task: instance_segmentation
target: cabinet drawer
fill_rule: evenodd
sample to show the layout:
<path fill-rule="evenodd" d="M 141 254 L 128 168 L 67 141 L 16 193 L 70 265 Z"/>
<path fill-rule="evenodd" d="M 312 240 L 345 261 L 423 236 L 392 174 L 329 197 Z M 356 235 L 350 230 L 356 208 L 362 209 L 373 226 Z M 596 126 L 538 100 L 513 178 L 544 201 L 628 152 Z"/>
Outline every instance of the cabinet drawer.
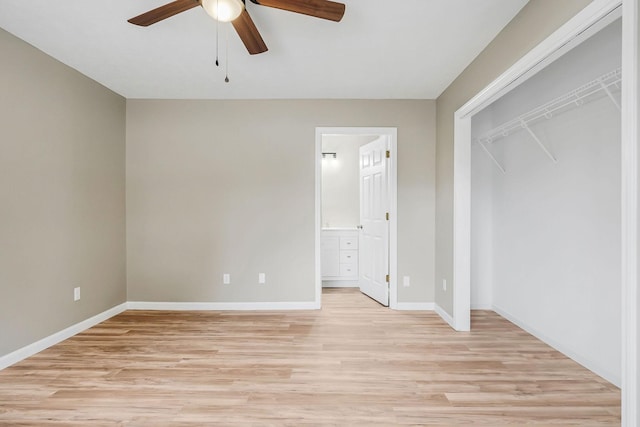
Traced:
<path fill-rule="evenodd" d="M 358 247 L 358 238 L 354 236 L 355 237 L 340 237 L 340 250 L 348 250 L 357 249 Z"/>
<path fill-rule="evenodd" d="M 357 277 L 358 275 L 358 268 L 356 263 L 343 263 L 345 264 L 340 264 L 340 276 L 349 277 Z"/>
<path fill-rule="evenodd" d="M 342 250 L 344 251 L 340 251 L 340 263 L 349 264 L 351 263 L 356 264 L 358 259 L 358 251 L 356 250 Z"/>

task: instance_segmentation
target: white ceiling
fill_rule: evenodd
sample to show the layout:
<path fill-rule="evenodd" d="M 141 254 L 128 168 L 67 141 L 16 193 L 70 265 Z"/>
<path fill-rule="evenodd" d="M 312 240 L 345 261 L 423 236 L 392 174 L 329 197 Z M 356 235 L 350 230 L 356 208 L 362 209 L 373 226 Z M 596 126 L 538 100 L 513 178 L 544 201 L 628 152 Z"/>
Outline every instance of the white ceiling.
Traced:
<path fill-rule="evenodd" d="M 515 15 L 528 0 L 344 0 L 346 12 L 342 22 L 337 23 L 256 5 L 247 1 L 247 8 L 269 48 L 267 53 L 250 56 L 229 24 L 220 24 L 221 59 L 224 66 L 225 34 L 229 29 L 229 83 L 224 83 L 224 68 L 215 68 L 216 23 L 198 7 L 146 28 L 127 23 L 127 19 L 169 2 L 162 0 L 0 0 L 0 27 L 127 98 L 194 99 L 291 99 L 295 98 L 410 99 L 435 99 Z"/>

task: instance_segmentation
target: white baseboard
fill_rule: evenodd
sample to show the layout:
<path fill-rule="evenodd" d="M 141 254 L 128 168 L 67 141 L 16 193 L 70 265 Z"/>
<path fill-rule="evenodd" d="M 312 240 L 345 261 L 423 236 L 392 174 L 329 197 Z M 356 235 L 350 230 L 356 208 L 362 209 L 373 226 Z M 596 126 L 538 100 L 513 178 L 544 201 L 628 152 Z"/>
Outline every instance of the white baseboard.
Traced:
<path fill-rule="evenodd" d="M 307 310 L 320 309 L 319 305 L 315 301 L 305 302 L 151 302 L 131 301 L 127 303 L 127 308 L 133 310 L 157 310 L 180 311 L 248 311 L 252 310 L 259 311 Z"/>
<path fill-rule="evenodd" d="M 494 305 L 493 310 L 504 318 L 555 349 L 592 372 L 620 388 L 621 386 L 621 380 L 620 376 L 614 374 L 592 362 L 592 361 L 574 352 L 561 343 L 550 338 L 545 334 L 527 324 L 505 310 Z"/>
<path fill-rule="evenodd" d="M 453 317 L 448 314 L 442 307 L 437 304 L 435 304 L 435 312 L 446 322 L 453 328 L 455 329 Z"/>
<path fill-rule="evenodd" d="M 434 311 L 435 307 L 435 303 L 422 302 L 418 303 L 404 302 L 398 302 L 395 307 L 396 310 L 405 311 Z"/>
<path fill-rule="evenodd" d="M 48 348 L 100 323 L 116 315 L 121 313 L 127 309 L 127 302 L 121 304 L 53 334 L 33 343 L 19 349 L 4 356 L 0 357 L 0 370 L 19 362 Z"/>

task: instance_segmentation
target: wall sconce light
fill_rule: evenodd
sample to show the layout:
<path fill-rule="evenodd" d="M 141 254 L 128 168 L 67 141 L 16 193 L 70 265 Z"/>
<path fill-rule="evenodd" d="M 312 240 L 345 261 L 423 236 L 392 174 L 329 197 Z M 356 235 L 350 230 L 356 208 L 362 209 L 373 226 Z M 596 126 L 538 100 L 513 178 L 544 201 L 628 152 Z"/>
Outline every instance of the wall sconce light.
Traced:
<path fill-rule="evenodd" d="M 322 158 L 331 158 L 336 159 L 337 157 L 337 153 L 335 152 L 322 152 Z"/>

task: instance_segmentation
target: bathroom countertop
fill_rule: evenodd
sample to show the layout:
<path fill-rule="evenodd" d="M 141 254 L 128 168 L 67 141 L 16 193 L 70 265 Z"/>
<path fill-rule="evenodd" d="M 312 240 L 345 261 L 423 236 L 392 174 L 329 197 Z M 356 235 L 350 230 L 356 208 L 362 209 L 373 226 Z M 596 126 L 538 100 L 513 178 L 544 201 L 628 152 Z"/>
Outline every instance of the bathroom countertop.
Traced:
<path fill-rule="evenodd" d="M 355 231 L 359 229 L 355 226 L 351 226 L 353 227 L 322 227 L 322 230 L 325 231 Z"/>

